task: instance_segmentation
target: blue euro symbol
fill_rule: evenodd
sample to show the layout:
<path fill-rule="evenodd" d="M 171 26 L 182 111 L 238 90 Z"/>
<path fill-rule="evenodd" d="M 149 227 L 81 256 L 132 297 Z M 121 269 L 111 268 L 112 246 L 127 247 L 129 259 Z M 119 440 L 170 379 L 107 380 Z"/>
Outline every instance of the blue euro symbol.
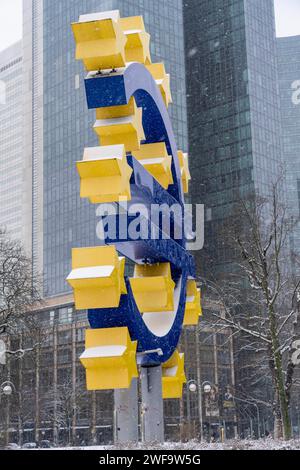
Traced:
<path fill-rule="evenodd" d="M 172 278 L 176 285 L 174 293 L 174 310 L 169 312 L 146 313 L 142 315 L 137 306 L 128 278 L 126 278 L 127 294 L 121 296 L 119 307 L 108 309 L 92 309 L 88 311 L 88 317 L 91 328 L 97 328 L 128 327 L 131 339 L 138 342 L 137 352 L 158 351 L 142 355 L 141 365 L 146 367 L 158 365 L 167 361 L 173 354 L 178 344 L 182 328 L 186 302 L 186 287 L 188 279 L 195 279 L 195 267 L 193 257 L 186 251 L 186 242 L 184 235 L 180 241 L 171 236 L 168 240 L 161 237 L 157 239 L 134 240 L 128 235 L 125 239 L 115 238 L 106 239 L 106 243 L 115 245 L 117 250 L 124 256 L 134 262 L 144 262 L 155 263 L 170 262 Z M 169 153 L 172 157 L 172 168 L 173 184 L 166 190 L 159 184 L 131 154 L 127 154 L 127 162 L 134 170 L 130 181 L 132 197 L 130 203 L 142 202 L 146 205 L 155 204 L 166 204 L 170 207 L 175 203 L 181 205 L 183 214 L 184 200 L 180 167 L 175 139 L 168 111 L 158 87 L 152 76 L 145 66 L 138 63 L 131 63 L 124 70 L 105 74 L 90 75 L 85 80 L 85 85 L 88 107 L 90 109 L 124 105 L 128 104 L 130 98 L 134 97 L 138 107 L 143 108 L 143 126 L 146 140 L 146 144 L 164 142 Z M 174 220 L 175 224 L 182 221 Z"/>

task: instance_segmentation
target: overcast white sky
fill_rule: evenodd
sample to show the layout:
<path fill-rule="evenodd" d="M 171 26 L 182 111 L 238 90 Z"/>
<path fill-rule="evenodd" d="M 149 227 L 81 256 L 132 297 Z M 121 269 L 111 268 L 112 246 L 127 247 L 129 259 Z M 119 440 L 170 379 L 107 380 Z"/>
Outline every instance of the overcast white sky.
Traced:
<path fill-rule="evenodd" d="M 0 49 L 1 51 L 21 38 L 22 34 L 22 0 L 0 0 Z M 277 35 L 280 36 L 288 36 L 300 34 L 300 0 L 274 0 L 275 2 L 276 13 Z"/>
<path fill-rule="evenodd" d="M 0 0 L 0 51 L 22 38 L 22 0 Z"/>
<path fill-rule="evenodd" d="M 300 0 L 274 0 L 275 5 L 277 36 L 287 36 L 300 35 Z"/>

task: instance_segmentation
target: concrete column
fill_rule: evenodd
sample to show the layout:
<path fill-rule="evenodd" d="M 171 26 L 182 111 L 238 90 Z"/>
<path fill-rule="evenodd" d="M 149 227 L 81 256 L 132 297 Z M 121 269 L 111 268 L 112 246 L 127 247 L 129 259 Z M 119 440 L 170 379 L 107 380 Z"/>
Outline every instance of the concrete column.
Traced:
<path fill-rule="evenodd" d="M 53 421 L 53 438 L 54 444 L 58 444 L 58 433 L 57 412 L 57 372 L 58 368 L 57 357 L 58 344 L 57 335 L 57 327 L 54 327 L 53 332 L 53 357 L 54 361 L 53 366 L 53 389 L 55 400 L 54 399 Z"/>
<path fill-rule="evenodd" d="M 10 397 L 3 397 L 6 398 L 6 407 L 5 428 L 5 443 L 7 446 L 10 441 L 10 410 L 11 404 Z M 9 355 L 7 355 L 7 380 L 10 381 L 11 379 L 11 360 Z M 7 336 L 6 343 L 7 350 L 11 349 L 10 337 L 8 337 Z"/>
<path fill-rule="evenodd" d="M 18 441 L 19 447 L 23 445 L 24 420 L 23 419 L 23 392 L 22 394 L 23 388 L 23 361 L 19 361 L 18 366 L 18 409 L 19 407 L 18 414 L 18 420 L 19 442 Z M 21 333 L 20 337 L 20 341 L 19 346 L 21 350 L 23 347 L 23 337 L 24 333 Z"/>
<path fill-rule="evenodd" d="M 164 442 L 164 424 L 162 390 L 162 369 L 161 365 L 156 367 L 141 368 L 141 380 L 142 402 L 142 430 L 143 442 L 149 443 L 154 442 Z"/>
<path fill-rule="evenodd" d="M 36 368 L 35 372 L 36 377 L 35 392 L 35 441 L 39 443 L 40 433 L 39 431 L 40 427 L 40 404 L 39 400 L 40 378 L 40 346 L 38 346 L 36 350 L 35 356 Z M 42 333 L 39 333 L 39 338 L 41 334 Z"/>
<path fill-rule="evenodd" d="M 129 389 L 114 390 L 114 438 L 116 443 L 138 442 L 138 384 L 137 379 L 132 379 L 131 386 Z"/>

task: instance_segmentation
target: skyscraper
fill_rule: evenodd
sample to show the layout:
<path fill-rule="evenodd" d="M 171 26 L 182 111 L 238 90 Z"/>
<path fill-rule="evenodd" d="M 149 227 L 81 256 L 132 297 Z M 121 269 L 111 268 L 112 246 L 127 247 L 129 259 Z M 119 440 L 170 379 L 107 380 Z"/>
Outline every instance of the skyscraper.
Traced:
<path fill-rule="evenodd" d="M 18 42 L 0 53 L 0 229 L 6 229 L 9 236 L 24 241 L 25 237 L 24 228 L 26 224 L 26 210 L 24 206 L 24 195 L 25 191 L 24 180 L 24 176 L 22 134 L 22 62 L 22 43 Z"/>
<path fill-rule="evenodd" d="M 206 207 L 205 245 L 202 254 L 201 272 L 209 277 L 213 274 L 225 274 L 232 269 L 231 259 L 222 242 L 219 230 L 231 211 L 234 203 L 239 198 L 251 193 L 265 194 L 268 189 L 268 183 L 276 178 L 281 165 L 280 110 L 277 83 L 275 25 L 273 0 L 215 0 L 186 0 L 184 4 L 185 38 L 187 54 L 186 64 L 190 165 L 193 176 L 192 187 L 192 199 L 194 203 L 204 203 Z"/>
<path fill-rule="evenodd" d="M 287 176 L 287 202 L 289 210 L 295 221 L 299 221 L 300 213 L 300 137 L 299 133 L 300 119 L 300 36 L 277 38 L 277 51 L 279 87 L 281 102 L 281 115 L 282 133 L 283 151 Z M 300 255 L 300 224 L 298 223 L 293 231 L 291 235 L 290 242 L 292 252 L 296 257 L 292 256 L 294 272 L 300 274 L 299 253 Z"/>
<path fill-rule="evenodd" d="M 95 112 L 87 110 L 83 80 L 85 73 L 80 63 L 76 62 L 74 56 L 75 47 L 71 29 L 71 23 L 77 21 L 80 14 L 119 9 L 122 16 L 132 16 L 143 15 L 146 27 L 151 35 L 152 58 L 153 62 L 164 61 L 172 79 L 173 104 L 171 114 L 179 148 L 185 150 L 187 145 L 185 92 L 184 51 L 182 5 L 181 0 L 136 0 L 132 1 L 118 0 L 75 0 L 71 2 L 67 0 L 46 0 L 42 1 L 24 0 L 24 52 L 29 69 L 28 80 L 32 80 L 33 87 L 27 89 L 27 111 L 31 117 L 28 121 L 27 141 L 31 143 L 27 148 L 27 156 L 32 159 L 33 194 L 32 199 L 33 220 L 32 237 L 33 258 L 36 266 L 44 271 L 45 289 L 46 296 L 55 296 L 69 291 L 65 279 L 70 267 L 71 246 L 93 246 L 96 242 L 96 226 L 95 207 L 79 199 L 79 179 L 76 173 L 74 162 L 81 159 L 84 147 L 98 144 L 97 137 L 91 130 L 91 125 L 95 119 Z"/>

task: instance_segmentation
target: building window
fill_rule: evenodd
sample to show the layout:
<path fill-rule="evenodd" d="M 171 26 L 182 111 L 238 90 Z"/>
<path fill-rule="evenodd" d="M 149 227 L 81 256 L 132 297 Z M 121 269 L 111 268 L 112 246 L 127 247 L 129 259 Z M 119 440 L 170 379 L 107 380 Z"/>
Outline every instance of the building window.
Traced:
<path fill-rule="evenodd" d="M 72 321 L 72 317 L 73 309 L 71 308 L 60 308 L 59 311 L 59 323 L 62 324 L 71 323 Z"/>
<path fill-rule="evenodd" d="M 50 311 L 49 316 L 49 320 L 50 326 L 53 326 L 54 325 L 55 317 L 55 311 Z"/>
<path fill-rule="evenodd" d="M 6 103 L 6 85 L 4 81 L 2 80 L 0 80 L 0 104 L 5 105 Z"/>

